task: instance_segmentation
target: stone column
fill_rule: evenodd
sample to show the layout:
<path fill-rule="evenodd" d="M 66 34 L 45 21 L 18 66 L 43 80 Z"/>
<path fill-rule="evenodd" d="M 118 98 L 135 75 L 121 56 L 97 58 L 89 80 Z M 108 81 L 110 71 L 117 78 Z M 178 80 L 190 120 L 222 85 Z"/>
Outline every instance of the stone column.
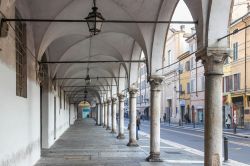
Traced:
<path fill-rule="evenodd" d="M 101 119 L 100 117 L 101 122 L 100 126 L 104 125 L 104 103 L 101 103 L 101 108 L 100 106 L 101 112 Z"/>
<path fill-rule="evenodd" d="M 102 127 L 106 128 L 107 126 L 107 102 L 104 102 L 104 126 Z"/>
<path fill-rule="evenodd" d="M 95 114 L 96 120 L 96 125 L 99 125 L 100 114 L 99 107 L 99 103 L 96 103 L 96 108 L 94 109 L 96 109 L 95 113 L 97 114 Z"/>
<path fill-rule="evenodd" d="M 129 105 L 130 117 L 130 121 L 129 138 L 129 144 L 128 142 L 127 146 L 140 146 L 137 144 L 136 135 L 136 112 L 137 114 L 136 109 L 136 100 L 138 89 L 134 88 L 130 88 L 129 91 L 129 97 L 130 101 Z"/>
<path fill-rule="evenodd" d="M 116 133 L 117 127 L 116 115 L 116 111 L 117 107 L 116 106 L 117 98 L 112 98 L 112 129 L 111 133 Z"/>
<path fill-rule="evenodd" d="M 107 126 L 106 130 L 111 130 L 111 110 L 112 112 L 111 107 L 111 100 L 107 100 L 107 106 L 108 104 L 107 109 Z"/>
<path fill-rule="evenodd" d="M 124 133 L 124 101 L 125 95 L 121 94 L 118 94 L 119 102 L 119 133 L 117 137 L 119 139 L 123 139 L 125 138 Z"/>
<path fill-rule="evenodd" d="M 98 119 L 97 124 L 99 127 L 101 124 L 101 104 L 98 103 L 98 108 L 97 106 L 98 111 L 97 109 L 98 116 L 97 114 Z"/>
<path fill-rule="evenodd" d="M 201 60 L 204 65 L 205 73 L 205 129 L 204 136 L 205 134 L 204 149 L 205 153 L 204 164 L 206 166 L 222 166 L 223 133 L 222 119 L 222 93 L 223 67 L 225 59 L 229 56 L 229 50 L 226 48 L 207 48 L 197 53 L 197 60 Z"/>
<path fill-rule="evenodd" d="M 162 84 L 164 77 L 160 76 L 151 76 L 149 81 L 150 81 L 151 90 L 150 99 L 151 100 L 150 105 L 151 118 L 150 121 L 150 154 L 147 158 L 146 160 L 150 162 L 158 162 L 162 161 L 160 158 L 160 123 L 161 103 L 161 98 Z"/>

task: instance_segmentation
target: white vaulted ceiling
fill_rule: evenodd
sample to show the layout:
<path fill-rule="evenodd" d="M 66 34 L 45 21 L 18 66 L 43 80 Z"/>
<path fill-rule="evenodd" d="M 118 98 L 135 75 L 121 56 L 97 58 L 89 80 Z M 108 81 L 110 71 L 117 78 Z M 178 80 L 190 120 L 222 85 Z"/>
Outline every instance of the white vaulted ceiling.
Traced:
<path fill-rule="evenodd" d="M 132 23 L 128 24 L 120 23 L 104 23 L 101 33 L 92 37 L 92 48 L 90 60 L 98 61 L 113 60 L 121 61 L 126 60 L 140 60 L 140 51 L 143 51 L 147 60 L 147 64 L 149 68 L 149 74 L 154 72 L 156 67 L 161 68 L 161 58 L 164 51 L 164 43 L 169 24 L 152 24 Z M 32 22 L 36 51 L 39 61 L 46 51 L 48 57 L 48 61 L 79 61 L 88 60 L 90 41 L 88 27 L 86 23 L 80 23 Z M 155 21 L 159 20 L 166 21 L 170 21 L 178 1 L 179 0 L 97 0 L 98 11 L 102 13 L 103 17 L 107 20 L 126 20 Z M 85 18 L 91 10 L 92 4 L 92 0 L 19 0 L 28 2 L 31 15 L 30 18 L 39 19 L 65 19 L 80 20 Z M 90 70 L 89 72 L 91 77 L 118 77 L 121 69 L 125 71 L 120 73 L 125 73 L 128 78 L 124 86 L 129 86 L 129 82 L 133 82 L 136 77 L 137 73 L 134 66 L 128 63 L 98 63 L 89 65 Z M 86 77 L 87 64 L 54 64 L 50 66 L 52 77 Z M 100 79 L 98 80 L 93 80 L 91 84 L 101 84 L 105 85 L 118 84 L 119 79 Z M 84 85 L 84 80 L 60 80 L 60 84 L 67 86 Z M 104 86 L 99 88 L 107 90 L 109 88 Z M 199 6 L 201 2 L 194 0 Z M 119 87 L 120 90 L 127 87 Z M 68 89 L 74 90 L 77 88 L 69 88 Z M 134 77 L 130 77 L 133 73 Z M 132 67 L 133 71 L 130 70 Z"/>

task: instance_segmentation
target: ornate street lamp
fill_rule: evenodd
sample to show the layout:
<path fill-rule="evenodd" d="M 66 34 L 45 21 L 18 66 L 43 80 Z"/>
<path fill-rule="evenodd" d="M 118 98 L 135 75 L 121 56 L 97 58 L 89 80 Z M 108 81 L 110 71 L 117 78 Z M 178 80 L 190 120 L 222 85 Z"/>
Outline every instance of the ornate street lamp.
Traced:
<path fill-rule="evenodd" d="M 86 20 L 88 25 L 89 31 L 91 34 L 92 35 L 96 35 L 100 32 L 101 32 L 102 25 L 104 20 L 105 20 L 101 13 L 97 11 L 99 9 L 96 6 L 96 0 L 93 0 L 94 7 L 93 5 L 92 9 L 92 13 L 91 11 L 85 19 Z"/>
<path fill-rule="evenodd" d="M 86 85 L 90 85 L 91 82 L 90 75 L 88 74 L 85 79 L 85 81 Z"/>

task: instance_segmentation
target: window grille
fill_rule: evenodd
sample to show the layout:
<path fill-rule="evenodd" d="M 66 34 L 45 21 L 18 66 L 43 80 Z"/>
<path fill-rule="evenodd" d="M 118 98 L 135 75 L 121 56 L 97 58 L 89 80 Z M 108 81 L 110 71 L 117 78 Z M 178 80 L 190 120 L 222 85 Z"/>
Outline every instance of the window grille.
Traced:
<path fill-rule="evenodd" d="M 21 22 L 16 22 L 15 25 L 15 37 L 16 55 L 16 95 L 18 96 L 27 98 L 27 54 L 26 47 L 27 49 L 26 32 L 26 24 L 25 24 Z M 20 19 L 21 18 L 20 15 L 16 9 L 15 17 L 16 19 Z"/>

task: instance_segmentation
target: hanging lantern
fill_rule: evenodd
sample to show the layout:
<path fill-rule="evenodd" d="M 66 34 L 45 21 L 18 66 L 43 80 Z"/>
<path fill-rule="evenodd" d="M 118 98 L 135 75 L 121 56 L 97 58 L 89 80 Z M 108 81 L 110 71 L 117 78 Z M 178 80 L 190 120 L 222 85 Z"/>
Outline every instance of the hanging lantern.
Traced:
<path fill-rule="evenodd" d="M 105 20 L 101 13 L 97 11 L 99 9 L 96 6 L 95 0 L 92 2 L 94 3 L 94 7 L 92 7 L 92 13 L 91 11 L 85 19 L 86 20 L 88 25 L 89 31 L 91 34 L 92 35 L 96 35 L 100 32 L 101 32 L 102 25 L 104 20 Z"/>
<path fill-rule="evenodd" d="M 86 85 L 90 85 L 91 81 L 91 79 L 89 75 L 89 73 L 85 79 L 85 81 Z"/>

